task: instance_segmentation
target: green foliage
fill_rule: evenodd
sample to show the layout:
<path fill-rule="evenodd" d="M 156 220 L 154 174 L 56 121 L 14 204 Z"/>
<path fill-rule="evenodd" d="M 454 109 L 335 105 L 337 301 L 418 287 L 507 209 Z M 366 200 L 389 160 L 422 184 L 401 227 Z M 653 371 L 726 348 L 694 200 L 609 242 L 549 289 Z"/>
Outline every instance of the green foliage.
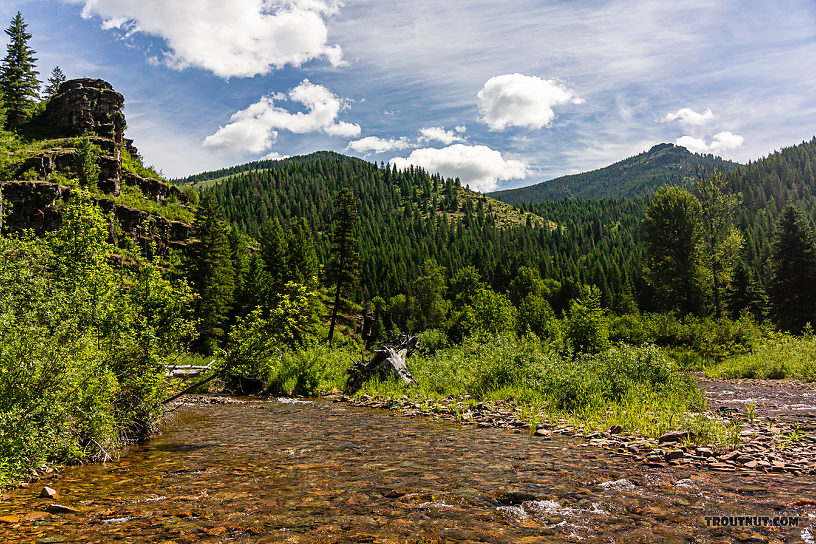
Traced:
<path fill-rule="evenodd" d="M 107 241 L 108 227 L 98 208 L 83 198 L 72 200 L 63 207 L 61 228 L 47 239 L 0 237 L 0 427 L 0 486 L 29 467 L 39 467 L 46 462 L 70 462 L 85 459 L 103 459 L 115 453 L 121 443 L 148 435 L 154 429 L 164 388 L 164 366 L 191 334 L 190 309 L 192 294 L 186 286 L 170 284 L 151 264 L 133 254 L 134 270 L 114 270 L 109 262 L 114 248 Z"/>
<path fill-rule="evenodd" d="M 121 151 L 122 169 L 125 172 L 130 172 L 144 178 L 151 178 L 163 180 L 163 176 L 152 167 L 145 167 L 142 162 L 141 158 L 137 156 L 133 158 L 127 149 L 123 148 Z M 194 205 L 197 203 L 198 199 L 196 198 Z M 197 193 L 192 187 L 190 189 Z"/>
<path fill-rule="evenodd" d="M 722 290 L 731 280 L 734 267 L 738 260 L 744 239 L 733 225 L 734 214 L 739 204 L 741 196 L 728 191 L 727 181 L 723 174 L 716 171 L 706 179 L 698 179 L 695 189 L 701 208 L 702 242 L 703 246 L 702 259 L 707 267 L 715 312 L 715 317 L 721 317 L 723 312 Z"/>
<path fill-rule="evenodd" d="M 417 279 L 413 290 L 414 294 L 411 298 L 411 312 L 408 321 L 408 329 L 412 331 L 419 331 L 427 329 L 444 327 L 449 309 L 450 303 L 444 298 L 447 291 L 447 283 L 445 277 L 445 269 L 437 264 L 434 259 L 426 259 L 422 266 L 422 273 Z"/>
<path fill-rule="evenodd" d="M 213 353 L 225 339 L 229 313 L 232 307 L 235 284 L 235 272 L 233 268 L 228 233 L 229 228 L 223 218 L 222 212 L 216 201 L 209 195 L 205 195 L 197 210 L 193 229 L 192 240 L 189 242 L 185 265 L 187 276 L 199 298 L 196 302 L 196 316 L 199 320 L 197 346 L 203 353 Z"/>
<path fill-rule="evenodd" d="M 30 47 L 28 42 L 33 36 L 27 32 L 27 26 L 19 11 L 4 32 L 10 37 L 7 46 L 7 53 L 0 66 L 0 90 L 2 90 L 3 102 L 6 109 L 6 122 L 9 127 L 18 127 L 26 118 L 29 111 L 39 97 L 38 93 L 40 84 L 37 78 L 38 73 L 35 68 L 36 59 L 34 50 Z"/>
<path fill-rule="evenodd" d="M 328 341 L 330 346 L 334 336 L 334 332 L 341 295 L 344 289 L 352 287 L 358 282 L 360 270 L 358 244 L 356 233 L 358 226 L 357 201 L 352 191 L 345 187 L 335 197 L 332 214 L 333 223 L 332 244 L 332 259 L 329 265 L 327 279 L 329 284 L 335 288 L 335 296 L 328 335 Z"/>
<path fill-rule="evenodd" d="M 700 313 L 703 306 L 703 274 L 701 254 L 702 229 L 701 218 L 702 210 L 699 201 L 686 189 L 670 186 L 659 188 L 652 199 L 642 223 L 644 242 L 648 265 L 648 276 L 655 289 L 664 309 L 677 311 L 683 314 Z"/>
<path fill-rule="evenodd" d="M 91 142 L 87 134 L 78 140 L 76 150 L 74 156 L 74 167 L 81 186 L 86 187 L 96 187 L 101 169 L 98 163 L 99 157 L 101 153 L 101 148 Z"/>
<path fill-rule="evenodd" d="M 770 301 L 772 306 L 772 315 L 782 329 L 795 332 L 800 332 L 806 323 L 816 323 L 816 253 L 812 230 L 805 222 L 800 211 L 792 206 L 788 206 L 779 222 L 778 234 L 773 253 L 773 273 L 769 288 Z"/>
<path fill-rule="evenodd" d="M 743 353 L 727 359 L 715 366 L 706 369 L 706 375 L 710 377 L 731 378 L 794 379 L 809 382 L 816 382 L 816 339 L 812 336 L 795 337 L 788 334 L 777 334 L 765 339 L 749 353 Z"/>
<path fill-rule="evenodd" d="M 66 81 L 66 77 L 59 66 L 55 66 L 52 70 L 43 93 L 45 98 L 48 99 L 58 93 L 61 84 Z"/>
<path fill-rule="evenodd" d="M 600 291 L 595 287 L 591 287 L 583 298 L 571 302 L 568 315 L 564 323 L 566 338 L 573 349 L 580 353 L 597 353 L 607 348 L 609 344 L 609 329 L 608 320 L 600 304 Z"/>

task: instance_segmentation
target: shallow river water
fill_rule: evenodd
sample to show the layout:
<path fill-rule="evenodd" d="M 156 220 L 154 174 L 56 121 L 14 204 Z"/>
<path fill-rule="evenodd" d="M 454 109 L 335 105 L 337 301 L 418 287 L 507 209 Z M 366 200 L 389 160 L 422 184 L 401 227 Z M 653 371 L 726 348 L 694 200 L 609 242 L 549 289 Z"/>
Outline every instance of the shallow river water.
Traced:
<path fill-rule="evenodd" d="M 683 467 L 650 468 L 569 438 L 545 439 L 498 429 L 481 429 L 393 415 L 387 412 L 322 401 L 270 401 L 231 405 L 191 405 L 177 409 L 162 436 L 128 451 L 117 462 L 68 468 L 57 477 L 10 493 L 0 504 L 0 516 L 21 516 L 18 523 L 0 523 L 0 542 L 383 542 L 632 542 L 816 542 L 816 482 L 812 476 L 699 472 Z M 706 516 L 798 517 L 798 527 L 708 527 Z M 48 513 L 43 510 L 54 501 L 37 497 L 45 484 L 59 492 L 58 503 L 78 510 L 72 513 Z"/>

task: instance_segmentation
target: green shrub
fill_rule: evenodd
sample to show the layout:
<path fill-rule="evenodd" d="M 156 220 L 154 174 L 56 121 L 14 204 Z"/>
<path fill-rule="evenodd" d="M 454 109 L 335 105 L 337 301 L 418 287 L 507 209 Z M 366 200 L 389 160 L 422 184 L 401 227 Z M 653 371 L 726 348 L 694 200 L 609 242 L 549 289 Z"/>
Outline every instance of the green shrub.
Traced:
<path fill-rule="evenodd" d="M 607 348 L 609 344 L 609 334 L 608 321 L 601 307 L 601 295 L 600 290 L 593 286 L 582 299 L 573 300 L 570 304 L 568 316 L 565 321 L 566 338 L 573 349 L 581 353 L 597 353 Z"/>

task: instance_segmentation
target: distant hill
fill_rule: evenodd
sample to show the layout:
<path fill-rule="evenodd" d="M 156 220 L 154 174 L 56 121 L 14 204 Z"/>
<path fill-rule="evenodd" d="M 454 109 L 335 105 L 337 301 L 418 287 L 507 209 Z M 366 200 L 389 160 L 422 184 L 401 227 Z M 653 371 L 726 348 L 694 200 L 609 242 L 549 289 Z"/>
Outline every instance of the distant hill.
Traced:
<path fill-rule="evenodd" d="M 739 168 L 739 164 L 710 155 L 693 154 L 684 147 L 668 143 L 656 145 L 647 151 L 601 169 L 574 175 L 565 176 L 531 186 L 489 193 L 491 197 L 513 204 L 533 203 L 549 200 L 560 200 L 568 198 L 596 199 L 606 197 L 625 197 L 630 198 L 649 195 L 662 185 L 681 185 L 694 178 L 698 171 L 709 172 L 714 168 L 727 172 Z"/>

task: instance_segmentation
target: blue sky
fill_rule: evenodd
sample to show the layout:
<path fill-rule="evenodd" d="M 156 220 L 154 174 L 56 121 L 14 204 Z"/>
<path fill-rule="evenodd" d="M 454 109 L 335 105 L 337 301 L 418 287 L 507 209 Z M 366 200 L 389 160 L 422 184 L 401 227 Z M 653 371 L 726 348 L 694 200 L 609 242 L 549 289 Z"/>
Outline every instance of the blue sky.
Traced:
<path fill-rule="evenodd" d="M 625 0 L 594 1 L 488 0 L 386 2 L 373 0 L 53 0 L 0 1 L 0 17 L 8 22 L 19 8 L 29 26 L 42 80 L 56 64 L 70 77 L 100 77 L 126 96 L 127 132 L 148 162 L 172 178 L 261 158 L 303 154 L 323 148 L 402 166 L 414 164 L 460 178 L 479 190 L 515 187 L 603 166 L 645 150 L 659 142 L 674 142 L 745 163 L 816 135 L 816 3 L 811 0 L 653 2 Z"/>

